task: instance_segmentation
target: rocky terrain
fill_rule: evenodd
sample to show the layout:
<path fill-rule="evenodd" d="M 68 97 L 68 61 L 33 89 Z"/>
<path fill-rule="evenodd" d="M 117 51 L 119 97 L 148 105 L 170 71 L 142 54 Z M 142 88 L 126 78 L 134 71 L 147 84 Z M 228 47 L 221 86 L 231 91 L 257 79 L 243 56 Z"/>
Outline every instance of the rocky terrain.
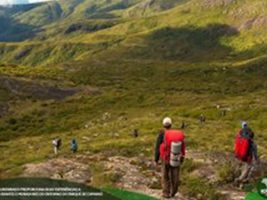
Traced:
<path fill-rule="evenodd" d="M 160 166 L 155 166 L 152 159 L 155 138 L 162 126 L 162 119 L 167 116 L 172 117 L 175 129 L 184 128 L 188 150 L 188 155 L 182 169 L 182 182 L 179 195 L 181 199 L 216 200 L 226 199 L 233 200 L 242 199 L 246 191 L 232 186 L 234 178 L 238 173 L 237 164 L 232 156 L 235 135 L 241 129 L 240 123 L 246 120 L 255 133 L 255 138 L 262 161 L 262 166 L 249 187 L 255 188 L 257 178 L 266 174 L 267 134 L 267 106 L 267 66 L 267 31 L 266 27 L 267 5 L 266 0 L 99 0 L 60 0 L 45 3 L 23 6 L 0 7 L 0 111 L 0 151 L 5 153 L 0 154 L 0 178 L 7 178 L 21 176 L 40 176 L 75 181 L 101 188 L 110 187 L 115 190 L 122 188 L 139 192 L 156 197 L 160 197 Z M 58 156 L 52 155 L 51 140 L 60 137 L 64 144 Z M 70 154 L 69 143 L 74 137 L 79 143 L 79 154 Z M 203 114 L 206 120 L 204 124 L 198 121 Z M 136 129 L 139 137 L 132 135 Z"/>
<path fill-rule="evenodd" d="M 96 163 L 104 168 L 103 173 L 113 177 L 113 180 L 116 187 L 125 189 L 153 196 L 157 198 L 161 198 L 160 181 L 161 183 L 160 166 L 156 166 L 153 162 L 145 157 L 134 157 L 130 158 L 119 156 L 105 157 L 107 156 L 101 154 L 97 155 L 92 155 L 88 154 L 79 155 L 68 157 L 60 157 L 52 158 L 44 162 L 35 164 L 27 164 L 23 166 L 24 170 L 21 176 L 38 177 L 46 177 L 58 179 L 62 179 L 76 182 L 91 185 L 95 176 L 90 168 L 93 163 Z M 209 155 L 198 152 L 188 152 L 187 159 L 190 159 L 197 163 L 199 167 L 193 170 L 191 173 L 198 177 L 204 179 L 211 184 L 217 184 L 217 191 L 224 196 L 224 199 L 231 200 L 242 200 L 245 196 L 245 192 L 242 191 L 235 187 L 230 183 L 220 183 L 218 182 L 220 178 L 216 172 L 217 171 L 216 166 L 220 161 L 222 159 L 227 160 L 226 155 L 218 154 Z M 185 196 L 180 193 L 173 199 L 186 200 L 195 200 L 199 198 L 194 198 Z M 257 170 L 263 172 L 266 165 L 262 162 L 262 166 Z M 202 194 L 198 194 L 200 200 Z"/>

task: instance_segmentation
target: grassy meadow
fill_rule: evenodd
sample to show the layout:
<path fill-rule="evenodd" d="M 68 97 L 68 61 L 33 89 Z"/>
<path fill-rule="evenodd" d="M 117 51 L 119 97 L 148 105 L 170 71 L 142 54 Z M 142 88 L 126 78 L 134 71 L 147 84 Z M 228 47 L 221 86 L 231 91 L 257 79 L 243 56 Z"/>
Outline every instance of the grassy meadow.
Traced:
<path fill-rule="evenodd" d="M 267 5 L 265 0 L 239 0 L 224 4 L 219 1 L 192 0 L 184 1 L 170 1 L 170 9 L 158 10 L 157 4 L 140 13 L 140 1 L 112 1 L 108 6 L 101 1 L 96 5 L 90 0 L 81 2 L 68 0 L 37 7 L 10 17 L 20 23 L 40 29 L 30 38 L 21 37 L 22 41 L 0 41 L 0 76 L 18 80 L 34 81 L 46 85 L 64 88 L 82 88 L 81 92 L 61 100 L 41 99 L 33 95 L 15 93 L 0 84 L 0 106 L 8 106 L 8 111 L 0 119 L 0 178 L 15 177 L 20 175 L 25 163 L 36 163 L 53 158 L 52 139 L 56 137 L 62 138 L 63 142 L 62 156 L 70 156 L 69 143 L 72 138 L 77 138 L 79 145 L 79 155 L 87 152 L 100 153 L 112 156 L 118 155 L 130 157 L 144 155 L 153 160 L 154 145 L 158 132 L 162 128 L 161 121 L 166 116 L 173 118 L 174 128 L 180 128 L 183 121 L 188 125 L 185 131 L 188 151 L 213 152 L 232 152 L 235 135 L 240 128 L 241 121 L 247 121 L 256 134 L 255 140 L 259 147 L 259 154 L 266 159 L 267 147 L 267 123 L 266 91 L 267 87 L 267 25 L 266 21 Z M 206 185 L 202 180 L 190 175 L 195 163 L 187 160 L 184 175 L 189 177 L 182 187 L 183 192 L 195 196 L 205 188 L 208 192 L 202 197 L 208 199 L 218 199 L 214 186 Z M 207 121 L 202 126 L 197 119 L 201 114 L 205 114 Z M 131 134 L 135 128 L 140 131 L 140 137 L 134 139 Z M 49 8 L 53 8 L 49 19 L 44 14 Z M 95 93 L 87 92 L 84 88 L 95 88 Z M 94 185 L 104 187 L 105 183 L 98 181 Z M 112 185 L 112 180 L 105 180 L 108 186 Z M 8 29 L 11 38 L 14 29 Z"/>

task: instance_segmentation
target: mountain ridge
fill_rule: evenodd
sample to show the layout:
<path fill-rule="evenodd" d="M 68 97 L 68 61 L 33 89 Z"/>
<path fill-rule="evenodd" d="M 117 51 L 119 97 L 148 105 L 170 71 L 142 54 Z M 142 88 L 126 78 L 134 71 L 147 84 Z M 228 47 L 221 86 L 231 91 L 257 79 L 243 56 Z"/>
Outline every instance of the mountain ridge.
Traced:
<path fill-rule="evenodd" d="M 162 128 L 162 119 L 167 116 L 172 117 L 175 128 L 185 127 L 185 133 L 188 150 L 196 160 L 187 157 L 183 166 L 181 191 L 182 195 L 201 200 L 217 199 L 221 197 L 218 187 L 225 187 L 224 193 L 231 192 L 238 194 L 237 189 L 230 187 L 234 178 L 232 161 L 225 155 L 232 155 L 235 135 L 240 128 L 240 122 L 247 121 L 255 133 L 255 141 L 258 146 L 260 157 L 265 160 L 267 151 L 266 122 L 267 116 L 266 97 L 267 81 L 267 36 L 266 21 L 267 11 L 266 0 L 190 0 L 186 1 L 160 0 L 148 1 L 94 0 L 69 0 L 35 5 L 31 7 L 14 7 L 11 13 L 0 8 L 0 20 L 5 29 L 0 32 L 0 83 L 0 118 L 0 150 L 6 153 L 0 155 L 0 178 L 21 176 L 27 164 L 48 162 L 54 158 L 51 140 L 60 137 L 64 144 L 59 156 L 72 160 L 69 150 L 69 141 L 74 138 L 78 141 L 79 149 L 76 155 L 82 160 L 88 155 L 96 155 L 96 158 L 88 158 L 85 163 L 92 172 L 93 180 L 92 185 L 98 187 L 112 186 L 116 187 L 123 176 L 111 167 L 110 174 L 106 174 L 106 169 L 97 163 L 99 154 L 104 154 L 104 159 L 113 157 L 151 159 L 154 145 L 158 133 Z M 222 162 L 216 162 L 207 168 L 218 178 L 215 182 L 207 182 L 202 173 L 206 173 L 205 158 L 211 154 Z M 134 159 L 129 164 L 139 169 L 153 182 L 153 169 L 149 170 L 151 166 Z M 201 124 L 198 117 L 203 114 L 206 118 L 206 122 Z M 139 137 L 133 137 L 134 130 L 138 130 Z M 151 187 L 161 187 L 153 183 Z M 158 195 L 158 190 L 152 195 Z"/>
<path fill-rule="evenodd" d="M 146 35 L 153 34 L 152 32 L 160 29 L 176 27 L 193 27 L 189 29 L 202 29 L 202 32 L 191 35 L 192 39 L 194 35 L 219 34 L 215 31 L 226 31 L 222 28 L 215 30 L 209 30 L 209 24 L 221 24 L 221 27 L 228 26 L 230 31 L 236 30 L 237 34 L 230 37 L 227 36 L 228 33 L 223 34 L 219 42 L 222 44 L 225 43 L 241 55 L 244 52 L 249 52 L 249 49 L 255 47 L 251 52 L 258 52 L 258 48 L 264 51 L 260 54 L 264 54 L 266 44 L 264 43 L 266 32 L 264 29 L 267 25 L 267 19 L 264 13 L 266 13 L 265 2 L 261 0 L 256 2 L 240 1 L 208 1 L 204 0 L 196 3 L 192 0 L 182 3 L 180 0 L 178 6 L 174 6 L 173 8 L 163 12 L 155 13 L 151 16 L 127 18 L 121 17 L 101 19 L 82 19 L 83 15 L 79 18 L 71 17 L 69 22 L 68 18 L 79 11 L 73 11 L 71 15 L 63 17 L 64 21 L 56 22 L 55 23 L 52 16 L 52 24 L 42 26 L 38 28 L 33 28 L 30 24 L 28 29 L 34 29 L 36 32 L 25 33 L 25 37 L 29 39 L 34 39 L 38 44 L 38 41 L 55 40 L 59 43 L 70 43 L 74 45 L 73 49 L 76 49 L 75 42 L 78 46 L 82 43 L 87 44 L 99 44 L 99 46 L 113 42 L 116 46 L 118 41 L 127 41 L 122 43 L 128 45 L 127 42 L 132 40 L 136 44 L 142 40 L 146 45 Z M 19 53 L 18 52 L 10 52 L 14 56 L 1 56 L 5 59 L 17 62 L 14 55 Z M 46 7 L 52 5 L 61 5 L 57 2 L 48 3 L 40 5 Z M 88 48 L 81 49 L 81 54 L 77 57 L 83 57 L 82 54 L 87 54 Z M 83 5 L 86 1 L 80 1 L 76 0 L 68 2 L 76 3 Z M 32 63 L 23 61 L 23 56 L 18 62 L 31 65 Z M 17 43 L 17 46 L 27 45 L 27 42 Z M 55 20 L 62 17 L 62 14 L 56 15 Z M 236 13 L 234 11 L 238 5 L 240 7 Z M 242 43 L 243 39 L 247 39 L 247 43 Z M 88 0 L 88 5 L 95 6 L 95 4 L 91 4 Z M 139 2 L 135 2 L 134 6 L 139 5 Z M 167 50 L 174 48 L 170 46 Z M 152 4 L 156 2 L 161 3 L 153 0 Z M 16 16 L 18 17 L 23 16 L 23 14 Z M 200 15 L 196 19 L 195 15 Z M 172 16 L 182 16 L 179 18 Z M 112 6 L 114 2 L 110 1 Z M 121 1 L 115 1 L 117 4 Z M 100 6 L 101 10 L 105 8 Z M 249 11 L 248 8 L 254 8 Z M 256 14 L 253 9 L 257 10 Z M 182 51 L 188 52 L 187 49 Z M 199 28 L 207 26 L 207 28 Z M 263 27 L 259 33 L 259 29 Z M 254 37 L 255 33 L 258 37 Z M 258 47 L 256 44 L 262 45 Z M 96 11 L 101 13 L 103 11 Z M 184 41 L 186 43 L 191 41 Z M 78 59 L 72 57 L 71 59 Z M 208 11 L 202 11 L 208 9 Z"/>

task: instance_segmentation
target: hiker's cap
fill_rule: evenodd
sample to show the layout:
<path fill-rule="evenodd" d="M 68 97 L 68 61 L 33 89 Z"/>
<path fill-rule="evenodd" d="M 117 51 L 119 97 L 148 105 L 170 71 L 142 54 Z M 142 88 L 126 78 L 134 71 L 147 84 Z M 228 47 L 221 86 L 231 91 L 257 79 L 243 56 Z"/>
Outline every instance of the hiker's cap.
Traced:
<path fill-rule="evenodd" d="M 246 128 L 248 126 L 247 122 L 243 121 L 241 125 L 242 125 L 242 128 Z"/>
<path fill-rule="evenodd" d="M 171 118 L 167 117 L 163 119 L 163 126 L 168 126 L 172 125 L 172 121 Z"/>

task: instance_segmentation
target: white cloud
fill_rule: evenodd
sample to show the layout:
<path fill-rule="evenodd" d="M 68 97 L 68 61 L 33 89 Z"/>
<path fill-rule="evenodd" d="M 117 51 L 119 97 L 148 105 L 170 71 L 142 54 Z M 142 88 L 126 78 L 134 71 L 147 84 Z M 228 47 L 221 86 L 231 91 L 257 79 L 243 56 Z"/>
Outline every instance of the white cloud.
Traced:
<path fill-rule="evenodd" d="M 29 0 L 30 3 L 35 3 L 42 2 L 51 1 L 49 0 Z"/>
<path fill-rule="evenodd" d="M 52 0 L 0 0 L 0 5 L 6 5 L 19 4 L 34 3 L 43 2 L 50 1 Z"/>
<path fill-rule="evenodd" d="M 10 0 L 0 0 L 0 5 L 6 5 L 10 3 Z"/>

